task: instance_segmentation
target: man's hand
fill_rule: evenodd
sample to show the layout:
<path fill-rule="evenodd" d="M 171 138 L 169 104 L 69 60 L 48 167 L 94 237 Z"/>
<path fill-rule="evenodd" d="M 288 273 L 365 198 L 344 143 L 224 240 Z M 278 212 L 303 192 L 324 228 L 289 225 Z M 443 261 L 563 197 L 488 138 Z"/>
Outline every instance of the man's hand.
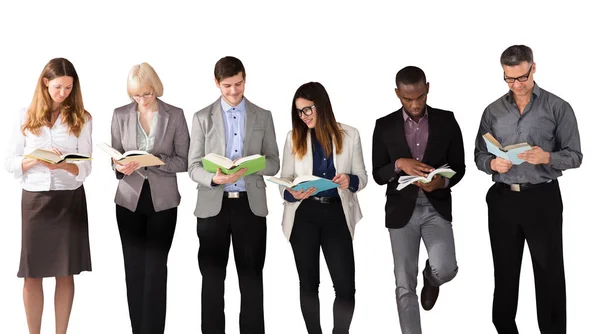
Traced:
<path fill-rule="evenodd" d="M 501 158 L 497 157 L 493 159 L 492 159 L 490 163 L 490 167 L 492 170 L 502 174 L 508 172 L 511 168 L 513 166 L 511 161 Z"/>
<path fill-rule="evenodd" d="M 435 175 L 429 183 L 423 183 L 419 181 L 412 183 L 415 185 L 423 190 L 423 191 L 430 192 L 434 190 L 439 189 L 444 187 L 445 183 L 444 179 L 438 175 Z"/>
<path fill-rule="evenodd" d="M 113 158 L 114 159 L 112 159 L 115 164 L 115 169 L 121 173 L 125 175 L 129 175 L 139 168 L 140 168 L 140 164 L 137 162 L 132 161 L 126 164 L 121 164 Z"/>
<path fill-rule="evenodd" d="M 287 188 L 287 191 L 297 200 L 302 200 L 307 198 L 311 196 L 315 193 L 317 189 L 313 187 L 310 187 L 309 189 L 296 191 L 291 189 L 292 188 Z"/>
<path fill-rule="evenodd" d="M 349 181 L 350 181 L 349 175 L 345 174 L 338 174 L 331 180 L 334 182 L 340 185 L 339 188 L 342 189 L 347 189 L 349 185 Z"/>
<path fill-rule="evenodd" d="M 244 174 L 247 170 L 247 168 L 243 168 L 239 170 L 235 173 L 233 174 L 227 175 L 222 172 L 220 168 L 218 168 L 216 174 L 213 176 L 212 181 L 213 183 L 221 185 L 224 184 L 230 184 L 235 182 L 239 180 Z"/>
<path fill-rule="evenodd" d="M 404 158 L 400 158 L 396 160 L 395 165 L 396 169 L 399 169 L 403 171 L 408 175 L 415 176 L 419 176 L 426 177 L 429 172 L 430 174 L 435 169 L 428 165 L 418 161 L 414 159 Z"/>
<path fill-rule="evenodd" d="M 517 155 L 517 157 L 524 160 L 529 163 L 534 165 L 541 164 L 550 164 L 550 153 L 543 151 L 543 149 L 537 146 L 533 146 L 531 150 L 524 151 L 524 152 Z"/>

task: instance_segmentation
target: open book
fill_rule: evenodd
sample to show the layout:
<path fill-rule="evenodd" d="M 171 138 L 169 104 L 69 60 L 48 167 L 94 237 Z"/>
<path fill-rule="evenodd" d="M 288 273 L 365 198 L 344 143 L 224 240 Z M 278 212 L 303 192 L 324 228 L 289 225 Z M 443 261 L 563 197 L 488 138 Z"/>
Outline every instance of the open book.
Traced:
<path fill-rule="evenodd" d="M 244 176 L 252 174 L 262 170 L 266 167 L 266 160 L 264 155 L 255 154 L 237 159 L 234 163 L 231 159 L 214 153 L 210 153 L 203 157 L 202 160 L 203 168 L 207 171 L 214 173 L 216 173 L 217 169 L 221 169 L 222 172 L 227 175 L 236 173 L 239 170 L 243 168 L 248 168 L 244 175 Z"/>
<path fill-rule="evenodd" d="M 91 160 L 91 157 L 83 154 L 77 153 L 69 153 L 61 155 L 56 154 L 54 151 L 42 149 L 36 149 L 28 154 L 23 155 L 27 157 L 40 160 L 45 161 L 49 163 L 56 164 L 64 161 L 68 162 L 84 160 Z"/>
<path fill-rule="evenodd" d="M 432 180 L 435 175 L 439 175 L 443 177 L 450 178 L 456 174 L 451 168 L 446 164 L 430 172 L 427 177 L 415 176 L 400 176 L 398 182 L 397 190 L 399 191 L 409 185 L 417 181 L 424 183 L 428 183 Z"/>
<path fill-rule="evenodd" d="M 515 165 L 519 165 L 525 161 L 517 157 L 517 155 L 527 150 L 531 150 L 531 146 L 527 143 L 521 143 L 510 145 L 503 147 L 489 132 L 485 134 L 484 133 L 483 137 L 485 141 L 488 152 L 498 157 L 511 161 Z"/>
<path fill-rule="evenodd" d="M 157 157 L 147 152 L 138 150 L 132 150 L 121 153 L 112 147 L 105 143 L 101 143 L 96 145 L 113 158 L 120 164 L 126 164 L 133 161 L 139 163 L 140 167 L 153 166 L 164 165 L 165 163 Z"/>
<path fill-rule="evenodd" d="M 303 190 L 313 187 L 317 189 L 315 194 L 319 192 L 335 188 L 336 188 L 340 185 L 330 180 L 312 175 L 300 175 L 292 181 L 285 179 L 275 177 L 271 177 L 266 180 L 278 184 L 296 191 Z"/>

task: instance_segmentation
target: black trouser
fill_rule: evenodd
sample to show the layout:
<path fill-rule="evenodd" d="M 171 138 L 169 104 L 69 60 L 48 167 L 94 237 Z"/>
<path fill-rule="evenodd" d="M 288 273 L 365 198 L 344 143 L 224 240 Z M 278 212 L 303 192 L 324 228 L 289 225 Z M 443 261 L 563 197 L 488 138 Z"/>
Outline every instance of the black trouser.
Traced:
<path fill-rule="evenodd" d="M 319 296 L 318 298 L 319 278 L 320 249 L 321 247 L 332 279 L 336 296 L 333 307 L 334 319 L 334 334 L 348 333 L 354 310 L 355 298 L 355 270 L 352 240 L 340 202 L 327 204 L 308 199 L 302 202 L 296 212 L 294 224 L 290 239 L 296 263 L 300 284 L 300 296 L 301 308 L 306 325 L 309 334 L 321 334 Z"/>
<path fill-rule="evenodd" d="M 264 334 L 263 283 L 262 273 L 264 264 L 266 247 L 266 217 L 260 217 L 253 214 L 249 206 L 246 196 L 235 199 L 224 198 L 221 210 L 218 215 L 208 218 L 197 218 L 197 232 L 200 245 L 198 255 L 198 262 L 202 277 L 201 315 L 202 319 L 201 329 L 203 334 L 225 334 L 224 296 L 226 271 L 229 254 L 230 239 L 232 241 L 241 297 L 239 324 L 241 334 Z"/>
<path fill-rule="evenodd" d="M 127 296 L 132 330 L 133 334 L 145 334 L 164 333 L 166 309 L 167 281 L 167 260 L 174 234 L 177 217 L 177 207 L 157 212 L 154 210 L 149 183 L 145 180 L 136 210 L 132 212 L 125 208 L 118 205 L 116 207 L 116 216 L 122 244 L 126 278 Z"/>
<path fill-rule="evenodd" d="M 486 199 L 488 204 L 489 229 L 494 265 L 495 286 L 493 306 L 493 322 L 499 334 L 518 334 L 515 318 L 517 310 L 520 271 L 525 239 L 527 241 L 533 264 L 535 283 L 538 325 L 542 334 L 566 334 L 566 299 L 562 244 L 562 214 L 563 206 L 558 182 L 554 181 L 515 193 L 501 184 L 496 184 L 489 189 Z"/>

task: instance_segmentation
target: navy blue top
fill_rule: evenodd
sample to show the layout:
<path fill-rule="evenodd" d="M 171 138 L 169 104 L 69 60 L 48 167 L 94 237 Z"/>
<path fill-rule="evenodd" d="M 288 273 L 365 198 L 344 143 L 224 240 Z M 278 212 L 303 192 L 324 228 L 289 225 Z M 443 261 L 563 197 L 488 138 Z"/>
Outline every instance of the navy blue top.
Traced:
<path fill-rule="evenodd" d="M 311 131 L 311 135 L 313 159 L 313 175 L 331 180 L 336 176 L 336 171 L 333 160 L 333 154 L 329 157 L 327 157 L 324 149 L 316 137 L 315 131 Z M 348 189 L 355 193 L 358 189 L 359 181 L 358 176 L 352 174 L 348 174 L 350 178 Z M 337 188 L 327 190 L 322 191 L 314 195 L 320 197 L 340 197 Z M 290 202 L 298 201 L 286 190 L 284 193 L 284 199 Z"/>

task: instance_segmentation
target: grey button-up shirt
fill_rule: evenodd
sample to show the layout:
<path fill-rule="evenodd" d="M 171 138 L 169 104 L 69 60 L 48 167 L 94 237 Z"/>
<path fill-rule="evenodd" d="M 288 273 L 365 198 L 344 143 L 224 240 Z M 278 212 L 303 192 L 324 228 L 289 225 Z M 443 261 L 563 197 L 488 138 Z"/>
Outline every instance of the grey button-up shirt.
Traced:
<path fill-rule="evenodd" d="M 492 174 L 493 181 L 510 184 L 519 183 L 541 183 L 556 179 L 561 175 L 563 170 L 579 167 L 582 161 L 580 138 L 575 115 L 569 103 L 554 95 L 542 89 L 535 82 L 533 92 L 529 103 L 521 115 L 510 91 L 487 107 L 484 111 L 475 145 L 475 161 L 478 168 L 488 174 Z M 550 163 L 534 165 L 524 162 L 519 165 L 513 165 L 507 173 L 500 174 L 491 170 L 490 163 L 495 156 L 487 152 L 485 142 L 482 135 L 489 131 L 499 142 L 503 146 L 524 142 L 532 146 L 538 146 L 550 154 Z"/>

